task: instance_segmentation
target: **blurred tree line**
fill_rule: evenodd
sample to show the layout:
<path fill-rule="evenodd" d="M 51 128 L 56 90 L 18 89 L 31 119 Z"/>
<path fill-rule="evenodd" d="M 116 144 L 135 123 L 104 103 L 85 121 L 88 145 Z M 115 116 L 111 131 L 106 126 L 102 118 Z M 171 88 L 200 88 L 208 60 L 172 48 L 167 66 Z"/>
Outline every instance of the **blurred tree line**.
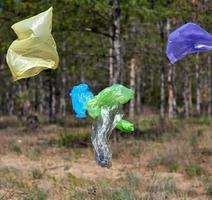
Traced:
<path fill-rule="evenodd" d="M 167 37 L 170 32 L 186 22 L 195 22 L 211 33 L 212 29 L 212 0 L 100 0 L 0 0 L 0 6 L 0 83 L 0 114 L 5 115 L 15 115 L 23 117 L 37 113 L 49 117 L 49 122 L 54 122 L 70 113 L 71 111 L 69 95 L 69 91 L 74 85 L 84 82 L 88 83 L 92 90 L 96 93 L 113 83 L 121 83 L 133 89 L 136 94 L 134 98 L 127 107 L 130 117 L 140 114 L 146 107 L 160 114 L 161 120 L 167 116 L 171 118 L 181 115 L 187 117 L 194 115 L 212 115 L 212 79 L 211 52 L 191 55 L 174 65 L 170 65 L 165 53 Z M 59 68 L 54 71 L 47 70 L 32 78 L 13 82 L 9 69 L 5 61 L 6 52 L 9 46 L 16 36 L 10 27 L 16 22 L 44 11 L 53 5 L 53 35 L 57 44 L 60 60 Z"/>

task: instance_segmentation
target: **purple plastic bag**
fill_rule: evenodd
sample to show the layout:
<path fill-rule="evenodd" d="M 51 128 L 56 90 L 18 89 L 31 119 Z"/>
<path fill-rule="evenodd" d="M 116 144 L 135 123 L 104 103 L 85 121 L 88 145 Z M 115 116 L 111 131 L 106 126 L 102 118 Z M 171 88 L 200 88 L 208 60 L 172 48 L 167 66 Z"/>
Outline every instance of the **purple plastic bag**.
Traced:
<path fill-rule="evenodd" d="M 168 40 L 167 46 L 166 53 L 171 63 L 173 64 L 177 61 L 183 58 L 187 55 L 194 53 L 207 51 L 212 50 L 212 35 L 203 29 L 198 25 L 194 23 L 187 23 L 174 31 L 169 35 Z"/>

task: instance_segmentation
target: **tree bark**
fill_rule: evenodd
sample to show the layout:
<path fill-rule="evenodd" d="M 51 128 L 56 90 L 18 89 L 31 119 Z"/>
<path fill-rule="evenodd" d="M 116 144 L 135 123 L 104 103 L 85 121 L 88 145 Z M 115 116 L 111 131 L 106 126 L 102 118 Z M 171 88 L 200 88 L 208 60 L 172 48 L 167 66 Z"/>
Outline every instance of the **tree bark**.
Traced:
<path fill-rule="evenodd" d="M 208 104 L 207 108 L 207 112 L 208 116 L 212 115 L 212 74 L 211 63 L 211 59 L 210 55 L 208 55 L 207 64 L 207 77 L 208 81 L 207 79 L 208 97 L 207 104 Z"/>
<path fill-rule="evenodd" d="M 65 92 L 66 86 L 66 77 L 64 73 L 62 73 L 61 76 L 61 83 L 62 85 L 60 99 L 60 106 L 58 107 L 60 107 L 59 111 L 60 109 L 60 113 L 64 118 L 66 115 L 66 103 L 65 99 L 66 93 L 65 95 L 66 90 Z"/>
<path fill-rule="evenodd" d="M 160 72 L 160 118 L 163 120 L 165 117 L 165 69 L 163 65 L 161 65 Z"/>
<path fill-rule="evenodd" d="M 174 65 L 170 65 L 169 63 L 168 79 L 168 114 L 169 118 L 177 117 L 176 116 L 176 100 L 175 93 L 176 95 L 175 89 L 176 91 L 175 80 L 175 69 Z"/>
<path fill-rule="evenodd" d="M 184 113 L 185 117 L 189 117 L 190 116 L 190 112 L 189 99 L 189 89 L 190 91 L 189 84 L 189 75 L 188 73 L 189 69 L 187 69 L 186 71 L 185 69 L 184 80 L 184 87 L 183 91 L 184 107 Z"/>
<path fill-rule="evenodd" d="M 136 87 L 135 83 L 136 77 L 136 67 L 137 69 L 136 62 L 136 61 L 133 57 L 130 62 L 130 87 L 133 91 L 135 91 L 135 87 Z M 129 116 L 130 118 L 134 118 L 135 114 L 135 98 L 134 98 L 130 101 L 129 108 Z"/>
<path fill-rule="evenodd" d="M 59 110 L 60 114 L 64 117 L 66 116 L 66 102 L 65 98 L 66 94 L 66 78 L 64 68 L 65 70 L 66 64 L 66 58 L 64 55 L 61 62 L 61 88 L 60 97 Z M 64 41 L 62 44 L 62 48 L 65 53 L 66 51 L 66 45 Z"/>
<path fill-rule="evenodd" d="M 160 74 L 160 119 L 163 121 L 165 118 L 165 68 L 163 59 L 161 59 Z M 161 54 L 162 53 L 164 49 L 163 50 L 164 46 L 163 47 L 164 39 L 164 35 L 165 23 L 161 21 L 159 24 L 160 33 L 160 37 L 162 45 L 160 49 Z"/>
<path fill-rule="evenodd" d="M 114 69 L 113 70 L 114 66 L 112 65 L 114 65 L 113 61 L 114 63 L 113 47 L 113 39 L 114 38 L 110 37 L 110 41 L 109 56 L 109 84 L 111 85 L 113 83 Z M 110 30 L 110 34 L 112 37 L 113 33 L 112 30 Z"/>
<path fill-rule="evenodd" d="M 176 88 L 175 79 L 176 74 L 175 65 L 169 64 L 168 65 L 168 82 L 167 80 L 168 84 L 168 117 L 171 118 L 175 117 L 176 115 L 176 96 L 175 98 L 176 92 L 175 93 Z M 170 19 L 167 19 L 166 29 L 167 31 L 167 36 L 169 35 L 170 29 Z"/>
<path fill-rule="evenodd" d="M 13 88 L 11 85 L 11 89 L 6 92 L 7 107 L 8 113 L 10 116 L 13 115 L 14 111 L 14 102 L 12 92 L 13 94 L 12 88 Z"/>
<path fill-rule="evenodd" d="M 200 80 L 200 72 L 199 61 L 199 57 L 197 53 L 196 58 L 195 70 L 196 80 L 196 111 L 199 116 L 201 113 L 201 88 L 200 83 L 201 85 Z"/>
<path fill-rule="evenodd" d="M 141 68 L 139 67 L 137 67 L 136 84 L 136 110 L 137 114 L 140 114 L 141 110 Z"/>
<path fill-rule="evenodd" d="M 189 84 L 188 82 L 189 86 L 188 85 L 189 89 L 188 87 L 188 92 L 189 106 L 189 114 L 192 114 L 193 107 L 192 98 L 192 81 L 191 72 L 188 72 L 188 78 Z"/>
<path fill-rule="evenodd" d="M 56 121 L 56 115 L 55 117 L 56 111 L 56 106 L 55 91 L 55 81 L 54 83 L 55 78 L 54 77 L 50 77 L 49 84 L 49 122 L 52 123 Z"/>
<path fill-rule="evenodd" d="M 122 76 L 121 73 L 122 73 L 122 69 L 121 52 L 120 35 L 120 17 L 121 11 L 120 7 L 119 0 L 113 0 L 112 11 L 112 19 L 113 23 L 112 36 L 112 43 L 113 57 L 112 55 L 113 61 L 113 81 L 111 82 L 115 83 L 119 82 Z"/>
<path fill-rule="evenodd" d="M 43 77 L 41 74 L 39 77 L 39 100 L 40 98 L 39 103 L 39 112 L 42 114 L 44 114 L 44 110 L 45 100 L 45 90 L 43 81 Z"/>

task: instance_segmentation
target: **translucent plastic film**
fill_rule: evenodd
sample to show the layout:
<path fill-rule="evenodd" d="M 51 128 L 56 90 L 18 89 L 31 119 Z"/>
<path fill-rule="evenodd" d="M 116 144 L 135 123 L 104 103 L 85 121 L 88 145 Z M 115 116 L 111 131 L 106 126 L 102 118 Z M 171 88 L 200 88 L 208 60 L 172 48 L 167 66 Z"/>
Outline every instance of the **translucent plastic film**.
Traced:
<path fill-rule="evenodd" d="M 69 95 L 70 95 L 72 103 L 72 106 L 77 118 L 83 118 L 87 117 L 85 108 L 84 107 L 88 100 L 93 97 L 93 93 L 89 90 L 89 88 L 87 84 L 80 84 L 76 86 L 74 86 Z"/>
<path fill-rule="evenodd" d="M 115 84 L 111 86 L 106 88 L 100 92 L 100 93 L 89 100 L 85 105 L 85 109 L 89 110 L 88 111 L 88 113 L 92 118 L 96 118 L 100 115 L 101 109 L 103 106 L 107 106 L 111 107 L 115 105 L 121 105 L 126 103 L 131 99 L 133 98 L 134 94 L 134 92 L 126 87 L 118 84 Z"/>
<path fill-rule="evenodd" d="M 112 154 L 111 149 L 109 143 L 109 139 L 112 131 L 115 127 L 122 131 L 127 132 L 135 130 L 133 124 L 125 120 L 122 120 L 123 115 L 122 110 L 122 105 L 128 102 L 134 96 L 134 92 L 126 87 L 118 84 L 115 84 L 102 90 L 98 95 L 94 96 L 86 84 L 81 84 L 74 87 L 70 94 L 72 101 L 72 105 L 75 112 L 78 118 L 82 118 L 86 117 L 86 111 L 88 112 L 89 116 L 97 120 L 95 124 L 92 128 L 92 134 L 91 138 L 95 154 L 97 164 L 103 167 L 108 167 L 108 168 L 112 166 L 111 159 L 112 161 Z"/>
<path fill-rule="evenodd" d="M 134 131 L 134 125 L 130 122 L 126 120 L 121 120 L 117 122 L 116 127 L 118 129 L 124 132 L 127 132 Z"/>
<path fill-rule="evenodd" d="M 116 106 L 108 107 L 102 107 L 101 112 L 100 110 L 100 115 L 94 127 L 93 128 L 91 140 L 94 148 L 95 156 L 97 164 L 103 167 L 108 167 L 108 168 L 112 166 L 111 159 L 112 161 L 112 154 L 111 149 L 109 143 L 109 139 L 112 132 L 116 124 L 122 117 L 120 106 Z"/>
<path fill-rule="evenodd" d="M 166 53 L 171 63 L 173 64 L 187 55 L 194 53 L 207 51 L 212 50 L 212 35 L 203 29 L 198 25 L 194 23 L 187 23 L 174 31 L 169 35 L 168 40 L 167 46 Z"/>
<path fill-rule="evenodd" d="M 38 74 L 43 70 L 48 69 L 53 69 L 57 68 L 59 60 L 55 42 L 51 34 L 52 26 L 52 7 L 46 11 L 25 20 L 19 22 L 13 25 L 12 28 L 15 32 L 18 38 L 18 39 L 13 42 L 10 46 L 8 50 L 6 58 L 14 80 L 17 80 L 34 76 Z"/>

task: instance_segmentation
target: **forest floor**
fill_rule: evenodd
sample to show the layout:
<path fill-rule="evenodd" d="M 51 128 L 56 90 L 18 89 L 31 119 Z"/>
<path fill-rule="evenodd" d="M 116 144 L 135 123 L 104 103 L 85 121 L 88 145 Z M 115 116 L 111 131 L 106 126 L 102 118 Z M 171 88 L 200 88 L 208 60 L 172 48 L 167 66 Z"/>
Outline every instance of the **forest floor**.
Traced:
<path fill-rule="evenodd" d="M 92 148 L 89 137 L 90 127 L 80 128 L 63 127 L 58 125 L 46 125 L 30 131 L 20 126 L 11 126 L 12 122 L 7 122 L 6 125 L 4 120 L 0 118 L 0 200 L 92 200 L 168 200 L 208 200 L 212 199 L 212 120 L 206 118 L 183 120 L 179 119 L 165 122 L 163 127 L 155 117 L 148 116 L 147 118 L 140 118 L 136 123 L 137 129 L 135 133 L 125 133 L 118 142 L 112 142 L 113 154 L 112 167 L 109 169 L 99 167 L 95 162 Z"/>

